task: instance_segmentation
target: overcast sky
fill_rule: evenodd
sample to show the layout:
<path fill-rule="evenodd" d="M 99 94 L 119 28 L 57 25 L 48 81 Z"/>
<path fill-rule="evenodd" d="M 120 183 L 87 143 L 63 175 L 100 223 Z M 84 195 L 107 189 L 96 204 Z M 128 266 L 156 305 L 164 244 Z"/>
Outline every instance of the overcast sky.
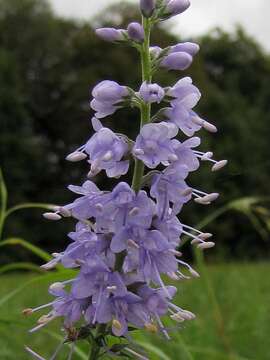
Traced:
<path fill-rule="evenodd" d="M 179 32 L 185 36 L 189 36 L 201 34 L 214 27 L 219 26 L 229 31 L 232 30 L 237 23 L 242 24 L 249 33 L 255 37 L 270 51 L 270 0 L 191 0 L 192 4 L 190 9 L 182 15 L 175 18 L 171 24 L 173 32 Z M 117 2 L 117 0 L 49 0 L 53 7 L 57 13 L 64 16 L 81 18 L 86 20 L 93 16 L 110 4 Z M 129 0 L 134 1 L 140 2 L 137 0 Z"/>

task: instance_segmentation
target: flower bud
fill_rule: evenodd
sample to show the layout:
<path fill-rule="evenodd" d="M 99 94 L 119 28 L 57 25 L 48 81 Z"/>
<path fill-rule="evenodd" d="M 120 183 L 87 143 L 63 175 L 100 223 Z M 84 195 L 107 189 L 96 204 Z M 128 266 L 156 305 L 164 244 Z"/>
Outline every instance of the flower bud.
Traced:
<path fill-rule="evenodd" d="M 191 64 L 193 60 L 192 56 L 185 52 L 176 52 L 178 53 L 174 53 L 170 54 L 163 59 L 161 63 L 161 67 L 167 68 L 169 70 L 184 70 L 188 68 Z"/>
<path fill-rule="evenodd" d="M 172 46 L 169 53 L 184 52 L 188 53 L 189 55 L 194 56 L 199 52 L 200 48 L 198 44 L 190 42 L 184 42 L 186 43 L 181 43 L 177 44 L 174 46 Z"/>
<path fill-rule="evenodd" d="M 167 4 L 165 12 L 171 17 L 182 13 L 189 8 L 190 4 L 190 1 L 188 0 L 172 0 L 167 3 Z"/>
<path fill-rule="evenodd" d="M 121 29 L 109 28 L 98 28 L 100 29 L 96 29 L 96 33 L 98 37 L 99 37 L 105 41 L 111 42 L 120 41 L 124 41 L 125 39 L 124 34 L 125 30 Z"/>
<path fill-rule="evenodd" d="M 141 43 L 144 41 L 145 35 L 144 30 L 141 24 L 140 24 L 136 22 L 133 22 L 128 25 L 127 31 L 130 38 L 130 39 L 135 41 Z"/>
<path fill-rule="evenodd" d="M 140 5 L 141 13 L 147 18 L 151 17 L 155 9 L 155 0 L 140 0 Z"/>

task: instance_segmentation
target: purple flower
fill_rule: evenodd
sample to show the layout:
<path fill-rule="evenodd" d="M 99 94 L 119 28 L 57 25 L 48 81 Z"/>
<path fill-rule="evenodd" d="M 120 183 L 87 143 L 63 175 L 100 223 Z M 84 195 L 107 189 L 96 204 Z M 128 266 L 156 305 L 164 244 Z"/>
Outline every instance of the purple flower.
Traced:
<path fill-rule="evenodd" d="M 193 57 L 199 52 L 200 48 L 198 44 L 193 43 L 189 42 L 184 42 L 186 43 L 180 43 L 176 45 L 171 47 L 169 52 L 170 54 L 179 52 L 183 52 L 187 53 Z"/>
<path fill-rule="evenodd" d="M 180 243 L 180 237 L 182 233 L 183 229 L 183 227 L 181 223 L 178 218 L 170 213 L 170 208 L 168 212 L 163 218 L 155 218 L 153 221 L 153 226 L 158 230 L 165 236 L 169 239 L 168 240 L 172 246 L 172 248 L 178 248 L 178 247 Z"/>
<path fill-rule="evenodd" d="M 191 78 L 187 77 L 180 80 L 172 87 L 168 89 L 166 95 L 172 97 L 171 103 L 172 107 L 165 110 L 165 114 L 171 122 L 175 124 L 188 136 L 193 136 L 195 132 L 201 129 L 202 123 L 198 119 L 198 115 L 192 110 L 196 105 L 200 99 L 201 95 L 199 91 L 192 83 Z"/>
<path fill-rule="evenodd" d="M 118 108 L 121 108 L 120 102 L 124 100 L 125 97 L 128 97 L 129 93 L 125 86 L 120 86 L 117 82 L 105 80 L 96 85 L 92 92 L 92 96 L 95 98 L 91 102 L 92 109 L 96 111 L 95 117 L 99 118 L 103 118 L 114 113 Z"/>
<path fill-rule="evenodd" d="M 174 150 L 177 157 L 177 159 L 171 166 L 177 169 L 182 166 L 185 166 L 188 170 L 189 171 L 194 171 L 198 169 L 200 165 L 198 158 L 196 154 L 192 149 L 200 145 L 200 138 L 196 137 L 194 137 L 187 140 L 182 143 L 179 141 L 175 141 L 174 144 Z"/>
<path fill-rule="evenodd" d="M 188 202 L 191 198 L 191 194 L 186 195 L 185 191 L 186 192 L 189 188 L 185 181 L 186 177 L 187 177 L 189 172 L 187 166 L 180 166 L 176 167 L 171 167 L 167 168 L 164 172 L 157 175 L 153 176 L 151 190 L 151 196 L 157 200 L 157 211 L 159 218 L 163 219 L 168 212 L 171 202 L 173 205 L 173 211 L 176 215 L 180 211 L 184 203 Z"/>
<path fill-rule="evenodd" d="M 127 154 L 128 150 L 128 146 L 125 141 L 114 133 L 109 129 L 104 127 L 94 134 L 90 140 L 85 144 L 84 150 L 90 157 L 89 163 L 91 164 L 91 170 L 89 174 L 90 176 L 94 176 L 98 174 L 101 170 L 105 170 L 108 177 L 118 177 L 127 173 L 129 166 L 129 161 L 127 160 L 121 161 L 123 157 Z"/>
<path fill-rule="evenodd" d="M 160 66 L 165 68 L 169 70 L 186 70 L 191 64 L 193 60 L 192 56 L 189 54 L 185 52 L 175 52 L 170 54 L 163 58 L 164 59 L 160 62 Z"/>
<path fill-rule="evenodd" d="M 142 43 L 144 41 L 145 33 L 144 35 L 144 30 L 141 24 L 140 24 L 136 22 L 133 22 L 129 24 L 127 30 L 129 37 L 136 42 Z"/>
<path fill-rule="evenodd" d="M 123 41 L 125 40 L 125 36 L 124 35 L 126 31 L 122 29 L 108 28 L 98 28 L 100 29 L 96 29 L 96 34 L 102 39 L 109 42 Z"/>
<path fill-rule="evenodd" d="M 157 124 L 150 124 L 144 125 L 141 131 L 136 140 L 135 147 L 134 145 L 133 153 L 136 157 L 144 162 L 146 166 L 150 168 L 154 168 L 160 164 L 168 161 L 174 157 L 174 152 L 171 139 L 177 134 L 177 128 L 169 126 L 169 124 L 162 122 Z"/>
<path fill-rule="evenodd" d="M 95 184 L 91 181 L 87 181 L 81 186 L 75 186 L 71 185 L 67 188 L 73 192 L 82 196 L 78 198 L 72 203 L 65 206 L 64 209 L 71 212 L 72 216 L 80 220 L 86 220 L 98 215 L 99 208 L 96 206 L 101 204 L 106 201 L 106 196 L 103 192 L 99 190 Z"/>
<path fill-rule="evenodd" d="M 165 19 L 182 13 L 189 8 L 190 4 L 190 1 L 188 0 L 164 0 L 165 5 L 166 3 L 165 14 Z"/>
<path fill-rule="evenodd" d="M 154 11 L 155 10 L 156 0 L 140 0 L 140 8 L 143 15 L 148 18 L 149 16 L 150 18 Z"/>
<path fill-rule="evenodd" d="M 147 82 L 143 82 L 139 91 L 139 94 L 142 99 L 147 103 L 160 103 L 164 97 L 165 93 L 164 89 L 157 84 L 148 84 Z"/>
<path fill-rule="evenodd" d="M 97 218 L 97 227 L 102 229 L 107 228 L 111 232 L 118 234 L 122 227 L 133 226 L 139 226 L 143 228 L 149 228 L 155 212 L 155 207 L 153 201 L 150 199 L 145 191 L 141 191 L 137 194 L 132 190 L 128 184 L 121 182 L 114 189 L 111 194 L 108 195 L 108 200 Z"/>

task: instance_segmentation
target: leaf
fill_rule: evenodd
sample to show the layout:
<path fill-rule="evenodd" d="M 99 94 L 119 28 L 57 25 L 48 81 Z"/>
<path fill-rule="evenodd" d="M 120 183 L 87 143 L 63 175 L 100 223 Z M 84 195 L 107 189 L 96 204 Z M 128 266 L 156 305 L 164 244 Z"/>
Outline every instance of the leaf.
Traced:
<path fill-rule="evenodd" d="M 0 242 L 0 247 L 7 246 L 16 246 L 18 245 L 23 247 L 30 251 L 34 254 L 36 255 L 46 262 L 51 260 L 51 258 L 52 258 L 50 254 L 38 247 L 30 243 L 25 240 L 18 238 L 9 238 Z"/>
<path fill-rule="evenodd" d="M 169 357 L 161 350 L 154 345 L 148 342 L 140 341 L 141 340 L 135 342 L 137 343 L 148 351 L 157 356 L 159 360 L 173 360 Z"/>
<path fill-rule="evenodd" d="M 25 270 L 41 272 L 41 273 L 44 272 L 40 267 L 31 263 L 23 262 L 19 263 L 13 263 L 0 267 L 0 274 L 2 274 L 10 271 L 21 270 Z"/>
<path fill-rule="evenodd" d="M 3 174 L 1 168 L 0 169 L 0 239 L 1 239 L 3 227 L 4 225 L 5 216 L 6 212 L 7 200 L 8 195 L 7 190 L 3 176 Z"/>
<path fill-rule="evenodd" d="M 60 270 L 59 272 L 46 274 L 39 276 L 35 277 L 35 278 L 28 281 L 23 284 L 0 298 L 0 306 L 2 306 L 8 301 L 17 295 L 22 291 L 26 289 L 27 287 L 35 284 L 36 283 L 40 284 L 43 282 L 51 281 L 54 282 L 62 280 L 69 279 L 76 276 L 76 271 L 72 270 Z"/>

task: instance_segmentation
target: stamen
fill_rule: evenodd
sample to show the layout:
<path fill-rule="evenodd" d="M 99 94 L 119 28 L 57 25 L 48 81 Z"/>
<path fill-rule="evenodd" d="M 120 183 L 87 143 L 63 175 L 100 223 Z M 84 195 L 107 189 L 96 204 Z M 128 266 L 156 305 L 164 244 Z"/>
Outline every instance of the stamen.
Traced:
<path fill-rule="evenodd" d="M 150 359 L 146 357 L 141 355 L 133 350 L 129 348 L 125 348 L 125 351 L 129 352 L 131 354 L 137 358 L 137 359 L 142 360 L 150 360 Z"/>
<path fill-rule="evenodd" d="M 28 347 L 26 346 L 25 345 L 25 350 L 35 358 L 35 359 L 40 360 L 47 360 L 41 356 Z"/>
<path fill-rule="evenodd" d="M 157 333 L 158 331 L 158 329 L 156 325 L 152 323 L 146 323 L 144 326 L 147 331 L 151 333 Z"/>
<path fill-rule="evenodd" d="M 113 327 L 114 327 L 118 330 L 120 331 L 122 329 L 122 325 L 121 324 L 118 320 L 114 319 L 112 322 Z"/>
<path fill-rule="evenodd" d="M 138 249 L 140 248 L 138 244 L 133 240 L 132 239 L 128 239 L 127 242 L 128 246 Z"/>
<path fill-rule="evenodd" d="M 107 151 L 103 157 L 102 158 L 103 161 L 109 161 L 113 158 L 113 154 L 112 151 Z"/>
<path fill-rule="evenodd" d="M 185 191 L 180 190 L 180 195 L 183 196 L 188 196 L 192 194 L 193 190 L 192 188 L 188 188 L 184 190 Z"/>
<path fill-rule="evenodd" d="M 46 213 L 44 213 L 43 216 L 45 219 L 53 221 L 57 221 L 61 219 L 62 219 L 61 216 L 56 213 L 48 212 Z"/>
<path fill-rule="evenodd" d="M 139 213 L 140 209 L 138 207 L 134 207 L 134 208 L 130 210 L 129 215 L 132 216 L 137 216 Z"/>
<path fill-rule="evenodd" d="M 203 233 L 197 236 L 201 239 L 204 240 L 205 240 L 212 237 L 214 235 L 210 233 Z"/>
<path fill-rule="evenodd" d="M 215 246 L 215 243 L 213 242 L 204 242 L 200 244 L 199 243 L 198 248 L 204 250 L 202 249 L 207 249 L 211 248 Z"/>
<path fill-rule="evenodd" d="M 59 207 L 59 210 L 58 210 L 63 217 L 71 217 L 71 213 L 70 210 L 69 210 L 64 207 Z"/>
<path fill-rule="evenodd" d="M 144 151 L 142 149 L 136 148 L 138 149 L 134 149 L 133 151 L 135 155 L 144 155 Z"/>
<path fill-rule="evenodd" d="M 216 133 L 218 131 L 215 125 L 212 124 L 206 121 L 203 121 L 202 127 L 206 130 L 212 133 Z"/>
<path fill-rule="evenodd" d="M 107 290 L 110 291 L 114 292 L 115 291 L 117 290 L 117 286 L 107 286 Z"/>
<path fill-rule="evenodd" d="M 228 162 L 227 160 L 222 160 L 218 162 L 216 162 L 216 164 L 212 167 L 212 171 L 214 172 L 219 170 L 226 166 Z"/>
<path fill-rule="evenodd" d="M 64 285 L 64 284 L 60 282 L 55 282 L 57 283 L 52 283 L 54 284 L 50 285 L 49 290 L 52 291 L 59 291 L 63 290 L 65 286 Z"/>
<path fill-rule="evenodd" d="M 174 162 L 178 160 L 178 159 L 177 155 L 176 155 L 172 153 L 173 154 L 169 154 L 168 159 L 170 162 Z"/>
<path fill-rule="evenodd" d="M 70 154 L 66 157 L 66 160 L 72 162 L 78 162 L 85 159 L 86 157 L 87 159 L 87 155 L 85 153 L 78 151 L 76 151 Z"/>

